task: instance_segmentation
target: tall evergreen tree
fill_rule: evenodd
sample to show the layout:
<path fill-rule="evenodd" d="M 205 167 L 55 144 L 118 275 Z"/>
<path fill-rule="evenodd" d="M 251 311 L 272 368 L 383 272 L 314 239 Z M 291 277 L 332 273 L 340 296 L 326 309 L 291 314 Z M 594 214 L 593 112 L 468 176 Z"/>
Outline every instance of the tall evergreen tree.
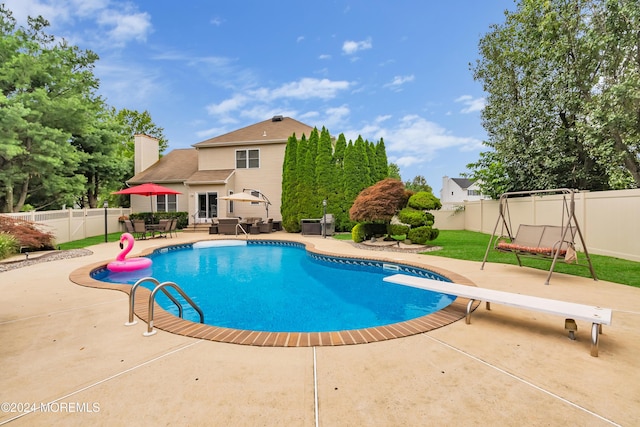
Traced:
<path fill-rule="evenodd" d="M 307 192 L 301 207 L 301 214 L 304 214 L 303 218 L 314 218 L 318 217 L 321 210 L 320 205 L 322 198 L 317 191 L 316 166 L 316 161 L 320 136 L 317 128 L 314 128 L 310 134 L 307 144 L 304 161 L 305 163 L 303 167 L 304 171 L 304 177 L 306 188 L 311 189 L 311 191 Z"/>
<path fill-rule="evenodd" d="M 383 138 L 380 138 L 379 142 L 377 143 L 375 148 L 376 150 L 375 163 L 376 177 L 375 181 L 377 182 L 382 180 L 390 176 L 389 173 L 388 157 L 387 159 L 386 149 Z"/>
<path fill-rule="evenodd" d="M 297 160 L 298 142 L 295 133 L 289 137 L 287 142 L 283 164 L 282 183 L 281 211 L 283 227 L 289 232 L 300 232 L 300 225 L 295 213 L 297 182 Z"/>
<path fill-rule="evenodd" d="M 335 175 L 333 165 L 333 150 L 329 131 L 324 126 L 320 134 L 316 160 L 316 182 L 317 194 L 320 200 L 329 200 L 335 191 L 335 187 L 334 183 Z"/>

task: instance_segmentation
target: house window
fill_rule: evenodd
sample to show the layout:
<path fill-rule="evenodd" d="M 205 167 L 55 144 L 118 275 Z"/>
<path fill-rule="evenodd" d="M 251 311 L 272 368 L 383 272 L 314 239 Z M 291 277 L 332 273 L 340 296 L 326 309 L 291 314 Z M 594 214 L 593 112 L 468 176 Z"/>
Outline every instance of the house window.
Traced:
<path fill-rule="evenodd" d="M 468 190 L 467 192 L 468 196 L 481 196 L 480 191 L 476 190 Z"/>
<path fill-rule="evenodd" d="M 256 197 L 261 197 L 261 195 L 259 191 L 256 191 L 252 190 L 250 194 Z M 259 205 L 259 203 L 257 202 L 251 202 L 251 205 Z"/>
<path fill-rule="evenodd" d="M 234 211 L 234 203 L 233 201 L 229 201 L 229 213 L 233 213 Z M 228 194 L 230 196 L 234 194 L 234 192 L 233 191 L 229 191 Z"/>
<path fill-rule="evenodd" d="M 258 149 L 252 149 L 248 150 L 236 150 L 236 169 L 253 168 L 259 168 L 260 164 L 260 157 Z"/>
<path fill-rule="evenodd" d="M 177 195 L 173 194 L 173 195 L 157 195 L 156 210 L 158 212 L 177 212 Z"/>

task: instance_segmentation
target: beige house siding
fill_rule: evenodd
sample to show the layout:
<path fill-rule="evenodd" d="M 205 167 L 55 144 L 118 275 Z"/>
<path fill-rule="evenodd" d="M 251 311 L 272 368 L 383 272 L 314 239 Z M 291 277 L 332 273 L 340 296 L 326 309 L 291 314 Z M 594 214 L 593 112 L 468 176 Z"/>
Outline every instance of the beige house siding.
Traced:
<path fill-rule="evenodd" d="M 153 202 L 153 212 L 157 211 L 157 202 L 156 196 L 149 196 L 151 197 L 136 195 L 131 195 L 130 198 L 132 212 L 148 212 Z M 188 198 L 187 188 L 181 183 L 168 184 L 160 183 L 164 186 L 181 192 L 182 194 L 176 195 L 177 199 L 177 211 L 188 211 Z"/>
<path fill-rule="evenodd" d="M 281 186 L 282 168 L 286 144 L 270 142 L 269 143 L 244 145 L 240 144 L 198 149 L 199 170 L 233 169 L 236 165 L 236 151 L 259 149 L 260 163 L 259 168 L 244 168 L 236 169 L 234 175 L 234 182 L 229 182 L 225 188 L 239 194 L 244 189 L 258 190 L 270 200 L 269 217 L 277 221 L 281 219 L 279 207 L 281 202 Z M 264 204 L 256 205 L 245 202 L 234 202 L 233 207 L 233 212 L 229 212 L 229 202 L 219 200 L 219 217 L 261 217 L 266 219 L 266 211 Z M 220 192 L 219 196 L 226 195 Z"/>

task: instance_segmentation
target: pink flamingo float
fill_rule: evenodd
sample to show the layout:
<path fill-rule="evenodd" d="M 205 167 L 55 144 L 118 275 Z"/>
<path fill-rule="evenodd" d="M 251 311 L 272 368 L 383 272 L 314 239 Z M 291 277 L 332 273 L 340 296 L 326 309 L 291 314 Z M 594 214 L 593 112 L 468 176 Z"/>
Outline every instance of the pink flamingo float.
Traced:
<path fill-rule="evenodd" d="M 115 261 L 108 263 L 107 267 L 110 271 L 117 272 L 126 272 L 138 270 L 150 267 L 153 262 L 148 258 L 141 257 L 125 259 L 126 255 L 132 250 L 134 243 L 134 237 L 129 233 L 123 233 L 121 236 L 119 245 L 122 250 L 117 256 Z M 126 249 L 123 245 L 123 241 L 127 241 Z"/>

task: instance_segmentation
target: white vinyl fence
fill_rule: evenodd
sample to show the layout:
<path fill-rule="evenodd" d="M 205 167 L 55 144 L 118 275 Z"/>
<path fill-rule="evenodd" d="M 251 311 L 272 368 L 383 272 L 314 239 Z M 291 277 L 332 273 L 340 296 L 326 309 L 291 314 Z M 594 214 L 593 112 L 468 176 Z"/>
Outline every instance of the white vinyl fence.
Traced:
<path fill-rule="evenodd" d="M 49 211 L 36 211 L 2 214 L 4 215 L 38 223 L 43 231 L 52 232 L 55 237 L 55 245 L 59 244 L 105 234 L 105 232 L 110 233 L 124 231 L 124 226 L 117 220 L 122 216 L 131 214 L 131 209 L 127 208 L 97 208 L 95 209 L 73 209 Z"/>
<path fill-rule="evenodd" d="M 616 257 L 640 262 L 640 189 L 596 192 L 581 192 L 575 194 L 576 216 L 590 253 Z M 124 231 L 124 226 L 117 221 L 120 216 L 130 214 L 131 209 L 119 208 L 106 208 L 98 208 L 70 210 L 27 212 L 6 215 L 40 223 L 45 230 L 54 232 L 58 244 L 104 234 L 105 230 L 105 217 L 108 233 Z M 465 202 L 455 210 L 441 211 L 432 211 L 435 217 L 435 227 L 441 230 L 464 230 L 475 231 L 490 234 L 497 223 L 499 200 L 483 200 L 471 202 Z M 512 198 L 508 201 L 511 219 L 511 226 L 515 233 L 520 224 L 541 225 L 562 225 L 562 195 Z M 498 227 L 497 234 L 501 234 L 502 228 Z"/>
<path fill-rule="evenodd" d="M 640 262 L 640 223 L 638 219 L 640 212 L 640 189 L 594 192 L 581 192 L 575 194 L 575 206 L 577 221 L 584 237 L 589 253 L 610 256 Z M 435 218 L 435 227 L 441 230 L 466 230 L 491 234 L 498 219 L 499 200 L 482 200 L 466 203 L 456 211 L 433 211 Z M 512 231 L 516 232 L 520 224 L 537 225 L 562 225 L 562 195 L 513 198 L 508 200 Z M 499 225 L 496 234 L 501 235 L 502 229 Z"/>

